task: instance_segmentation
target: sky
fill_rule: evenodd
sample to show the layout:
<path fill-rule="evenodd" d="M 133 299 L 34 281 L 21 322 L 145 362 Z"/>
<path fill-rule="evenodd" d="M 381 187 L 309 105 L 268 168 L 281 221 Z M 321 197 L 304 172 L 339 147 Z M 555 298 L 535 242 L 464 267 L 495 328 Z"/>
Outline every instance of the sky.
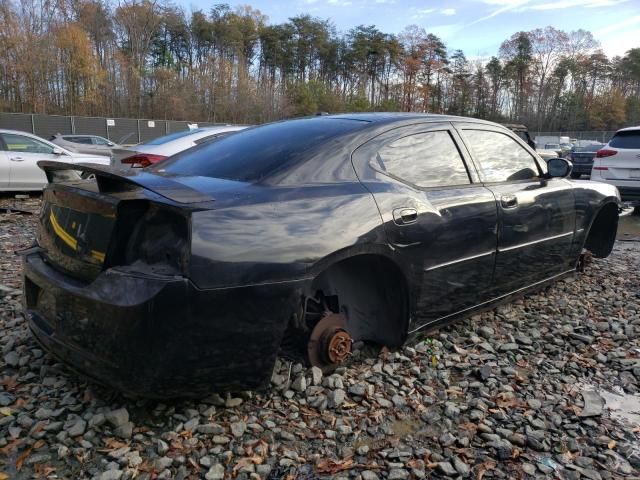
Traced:
<path fill-rule="evenodd" d="M 408 25 L 415 24 L 442 38 L 450 49 L 462 49 L 468 58 L 486 58 L 497 54 L 500 44 L 514 33 L 550 26 L 566 31 L 582 29 L 591 31 L 608 56 L 623 55 L 629 48 L 640 47 L 640 0 L 297 0 L 179 0 L 184 6 L 207 11 L 216 3 L 226 3 L 232 6 L 250 5 L 268 16 L 270 23 L 281 23 L 293 16 L 305 14 L 331 20 L 342 33 L 358 25 L 374 25 L 385 33 L 399 33 Z"/>

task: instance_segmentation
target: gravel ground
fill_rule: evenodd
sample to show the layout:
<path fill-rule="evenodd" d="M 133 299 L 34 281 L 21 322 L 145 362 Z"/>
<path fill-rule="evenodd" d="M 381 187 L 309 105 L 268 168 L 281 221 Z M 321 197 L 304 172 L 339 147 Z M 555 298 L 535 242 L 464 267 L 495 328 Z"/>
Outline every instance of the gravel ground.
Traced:
<path fill-rule="evenodd" d="M 369 357 L 358 351 L 352 364 L 328 376 L 284 361 L 278 363 L 270 393 L 241 392 L 231 396 L 214 395 L 201 400 L 164 403 L 126 399 L 81 380 L 43 352 L 31 338 L 20 310 L 20 268 L 14 250 L 31 244 L 37 216 L 0 213 L 0 478 L 126 479 L 319 478 L 389 479 L 428 478 L 558 478 L 577 479 L 640 478 L 640 242 L 618 242 L 610 259 L 593 261 L 586 273 L 564 280 L 543 291 L 448 327 L 402 350 Z M 39 200 L 21 200 L 20 208 L 38 210 Z M 5 196 L 0 207 L 17 202 Z"/>

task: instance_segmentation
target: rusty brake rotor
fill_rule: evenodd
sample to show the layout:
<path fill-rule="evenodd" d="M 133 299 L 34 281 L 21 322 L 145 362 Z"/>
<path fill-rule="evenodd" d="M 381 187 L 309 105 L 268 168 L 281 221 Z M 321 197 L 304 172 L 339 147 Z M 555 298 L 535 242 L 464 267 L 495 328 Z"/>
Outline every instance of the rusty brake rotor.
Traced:
<path fill-rule="evenodd" d="M 352 339 L 346 329 L 346 319 L 343 314 L 329 313 L 320 319 L 312 331 L 308 344 L 308 355 L 310 363 L 314 366 L 322 367 L 339 364 L 345 361 L 351 353 Z"/>

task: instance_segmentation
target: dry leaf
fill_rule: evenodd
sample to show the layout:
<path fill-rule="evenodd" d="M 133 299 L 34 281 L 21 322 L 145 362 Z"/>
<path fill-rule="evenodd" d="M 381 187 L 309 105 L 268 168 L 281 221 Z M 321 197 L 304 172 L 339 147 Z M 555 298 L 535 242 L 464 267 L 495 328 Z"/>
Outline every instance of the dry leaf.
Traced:
<path fill-rule="evenodd" d="M 617 442 L 615 440 L 611 440 L 608 444 L 608 448 L 612 450 L 617 446 Z"/>
<path fill-rule="evenodd" d="M 32 449 L 30 448 L 29 448 L 17 458 L 16 463 L 16 471 L 20 471 L 24 462 L 28 457 L 30 454 Z"/>
<path fill-rule="evenodd" d="M 328 459 L 320 459 L 316 465 L 317 472 L 319 473 L 335 474 L 341 471 L 348 470 L 353 464 L 353 459 L 349 458 L 343 461 L 336 461 Z"/>
<path fill-rule="evenodd" d="M 0 472 L 0 480 L 8 480 L 9 478 L 8 474 L 4 473 L 5 472 Z"/>

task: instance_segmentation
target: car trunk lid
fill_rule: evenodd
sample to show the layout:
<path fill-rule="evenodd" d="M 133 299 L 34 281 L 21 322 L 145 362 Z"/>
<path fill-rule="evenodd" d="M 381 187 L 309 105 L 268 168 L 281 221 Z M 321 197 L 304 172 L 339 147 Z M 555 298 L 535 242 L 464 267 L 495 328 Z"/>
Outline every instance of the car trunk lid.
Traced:
<path fill-rule="evenodd" d="M 50 183 L 44 191 L 38 242 L 48 263 L 71 276 L 86 281 L 92 280 L 105 268 L 115 265 L 127 265 L 141 259 L 148 263 L 159 262 L 174 250 L 173 271 L 182 269 L 185 261 L 184 251 L 188 236 L 187 219 L 190 210 L 200 202 L 210 202 L 214 199 L 188 186 L 164 177 L 148 173 L 118 174 L 95 166 L 71 165 L 58 162 L 39 162 L 40 167 L 44 170 Z M 78 170 L 85 174 L 95 175 L 97 181 L 81 179 Z M 188 208 L 181 208 L 181 204 L 189 204 Z M 158 254 L 158 248 L 165 249 Z"/>

